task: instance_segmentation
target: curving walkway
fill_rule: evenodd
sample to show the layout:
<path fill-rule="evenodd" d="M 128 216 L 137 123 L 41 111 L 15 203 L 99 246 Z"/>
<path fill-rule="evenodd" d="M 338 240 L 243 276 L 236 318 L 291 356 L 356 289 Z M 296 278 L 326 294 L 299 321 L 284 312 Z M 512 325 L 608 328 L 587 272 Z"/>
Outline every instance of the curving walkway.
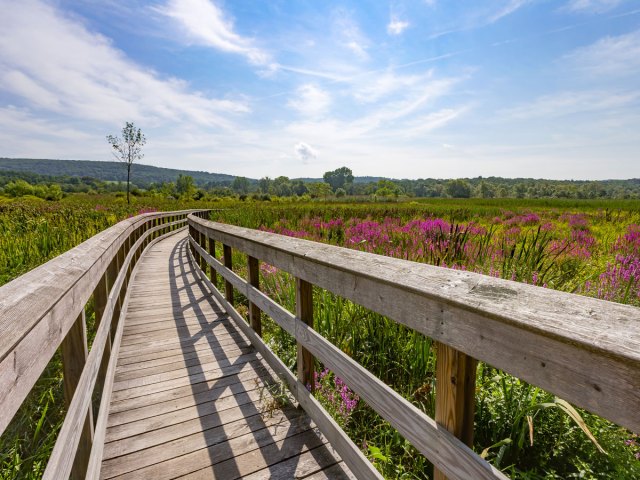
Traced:
<path fill-rule="evenodd" d="M 186 234 L 179 234 L 157 243 L 142 258 L 137 274 L 131 284 L 131 297 L 126 315 L 109 414 L 101 478 L 198 479 L 272 478 L 285 479 L 299 478 L 328 479 L 355 478 L 303 411 L 279 394 L 275 377 L 261 357 L 197 278 L 188 260 Z"/>

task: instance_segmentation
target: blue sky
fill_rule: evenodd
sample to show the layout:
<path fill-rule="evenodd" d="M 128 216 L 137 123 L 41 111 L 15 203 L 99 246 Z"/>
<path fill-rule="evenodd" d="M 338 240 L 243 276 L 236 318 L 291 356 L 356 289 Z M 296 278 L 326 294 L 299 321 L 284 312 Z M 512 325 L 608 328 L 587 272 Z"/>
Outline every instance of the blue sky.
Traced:
<path fill-rule="evenodd" d="M 134 121 L 147 135 L 144 164 L 260 177 L 265 176 L 320 177 L 325 171 L 347 165 L 358 175 L 378 175 L 396 178 L 500 176 L 569 179 L 640 178 L 640 0 L 444 0 L 384 1 L 128 0 L 0 0 L 0 156 L 111 160 L 105 134 L 118 133 L 125 121 Z"/>

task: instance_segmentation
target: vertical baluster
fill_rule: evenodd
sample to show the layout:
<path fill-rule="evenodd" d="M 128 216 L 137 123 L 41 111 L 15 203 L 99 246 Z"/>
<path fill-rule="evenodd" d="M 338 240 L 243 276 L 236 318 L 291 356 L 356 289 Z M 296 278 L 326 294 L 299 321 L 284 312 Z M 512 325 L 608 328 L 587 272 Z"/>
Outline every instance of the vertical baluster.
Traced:
<path fill-rule="evenodd" d="M 206 238 L 204 234 L 198 231 L 197 232 L 197 237 L 199 246 L 203 248 L 203 249 L 206 248 L 205 239 Z M 205 260 L 204 256 L 203 256 L 199 254 L 199 264 L 200 268 L 204 274 L 206 274 L 206 270 L 207 264 Z"/>
<path fill-rule="evenodd" d="M 94 302 L 95 324 L 95 329 L 97 332 L 107 305 L 109 289 L 108 280 L 108 273 L 109 267 L 98 283 L 93 294 Z M 97 381 L 98 388 L 101 390 L 103 386 L 109 360 L 111 349 L 111 339 L 109 335 L 106 340 L 105 348 L 102 359 Z"/>
<path fill-rule="evenodd" d="M 233 263 L 232 262 L 232 251 L 230 246 L 223 244 L 223 256 L 224 266 L 230 270 L 232 270 Z M 225 279 L 225 297 L 229 304 L 233 306 L 233 286 L 230 282 Z"/>
<path fill-rule="evenodd" d="M 300 320 L 313 328 L 313 295 L 312 284 L 296 277 L 296 316 Z M 298 380 L 306 386 L 310 386 L 312 392 L 315 388 L 314 374 L 315 366 L 315 360 L 312 354 L 297 341 L 297 372 Z"/>
<path fill-rule="evenodd" d="M 259 260 L 251 256 L 248 256 L 248 283 L 257 289 L 259 289 Z M 260 336 L 262 336 L 261 319 L 261 311 L 256 305 L 249 301 L 249 317 L 251 328 Z"/>
<path fill-rule="evenodd" d="M 475 388 L 477 360 L 444 344 L 437 342 L 436 382 L 436 413 L 435 418 L 438 423 L 444 427 L 471 448 L 473 441 L 473 436 L 475 405 Z M 434 468 L 434 480 L 446 480 L 446 475 Z"/>
<path fill-rule="evenodd" d="M 213 238 L 209 238 L 208 241 L 208 252 L 214 259 L 215 257 L 215 242 Z M 210 277 L 211 281 L 213 284 L 217 289 L 217 273 L 213 266 L 210 266 Z"/>
<path fill-rule="evenodd" d="M 61 352 L 63 368 L 64 391 L 65 405 L 69 407 L 84 368 L 88 354 L 86 322 L 84 308 L 61 344 Z M 93 439 L 94 428 L 92 407 L 88 408 L 85 419 L 71 474 L 72 479 L 85 479 Z"/>

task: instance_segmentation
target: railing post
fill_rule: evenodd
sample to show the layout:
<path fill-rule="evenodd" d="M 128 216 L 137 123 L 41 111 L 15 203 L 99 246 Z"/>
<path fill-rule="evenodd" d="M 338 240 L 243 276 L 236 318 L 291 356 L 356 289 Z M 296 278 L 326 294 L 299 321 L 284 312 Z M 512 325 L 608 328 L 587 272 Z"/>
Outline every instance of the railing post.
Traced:
<path fill-rule="evenodd" d="M 296 278 L 296 316 L 300 320 L 313 328 L 313 290 L 311 284 L 299 278 Z M 315 366 L 315 360 L 312 354 L 297 341 L 297 372 L 298 380 L 306 386 L 309 386 L 312 392 L 315 388 L 314 374 Z"/>
<path fill-rule="evenodd" d="M 101 322 L 105 310 L 107 305 L 109 290 L 108 277 L 111 264 L 110 264 L 98 283 L 93 293 L 94 303 L 95 325 L 95 330 L 97 331 Z M 110 335 L 107 338 L 97 381 L 97 385 L 102 389 L 109 361 L 111 349 L 111 340 Z"/>
<path fill-rule="evenodd" d="M 468 446 L 472 448 L 473 440 L 474 419 L 475 409 L 475 389 L 477 360 L 457 350 L 438 341 L 437 346 L 436 377 L 436 421 Z M 447 480 L 446 475 L 434 468 L 434 480 Z"/>
<path fill-rule="evenodd" d="M 198 231 L 197 232 L 197 241 L 198 245 L 204 249 L 206 248 L 205 238 L 204 234 Z M 204 256 L 199 254 L 199 264 L 200 268 L 205 275 L 206 273 L 207 264 L 206 262 Z"/>
<path fill-rule="evenodd" d="M 259 289 L 259 260 L 251 256 L 248 256 L 248 283 L 257 289 Z M 256 305 L 249 301 L 249 317 L 251 328 L 260 336 L 262 336 L 261 319 L 261 311 Z"/>
<path fill-rule="evenodd" d="M 72 326 L 61 344 L 61 351 L 63 370 L 64 396 L 67 408 L 69 407 L 82 373 L 88 354 L 86 322 L 84 309 Z M 94 428 L 92 408 L 89 406 L 82 429 L 82 431 L 71 474 L 71 479 L 84 479 L 86 475 L 93 439 Z"/>
<path fill-rule="evenodd" d="M 215 257 L 215 240 L 212 238 L 208 238 L 208 252 L 214 259 Z M 211 281 L 216 288 L 217 288 L 217 273 L 214 267 L 210 265 L 210 277 Z"/>
<path fill-rule="evenodd" d="M 223 244 L 223 258 L 224 266 L 230 270 L 232 270 L 233 263 L 232 262 L 232 251 L 230 246 Z M 233 305 L 233 285 L 229 281 L 225 279 L 225 297 L 227 301 L 231 305 Z"/>

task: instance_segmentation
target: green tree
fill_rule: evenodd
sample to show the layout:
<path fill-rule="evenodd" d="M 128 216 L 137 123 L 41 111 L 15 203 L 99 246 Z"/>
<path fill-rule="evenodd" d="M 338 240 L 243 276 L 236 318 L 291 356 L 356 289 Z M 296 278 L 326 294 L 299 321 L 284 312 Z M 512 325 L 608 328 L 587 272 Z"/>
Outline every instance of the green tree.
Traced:
<path fill-rule="evenodd" d="M 312 198 L 326 197 L 332 194 L 331 185 L 325 182 L 316 182 L 314 183 L 308 183 L 308 189 L 310 194 Z"/>
<path fill-rule="evenodd" d="M 191 198 L 195 192 L 195 189 L 193 177 L 186 175 L 180 174 L 177 179 L 176 186 L 176 190 L 179 196 L 189 198 Z"/>
<path fill-rule="evenodd" d="M 270 193 L 270 187 L 272 183 L 272 180 L 267 176 L 262 178 L 258 181 L 258 188 L 261 193 L 266 194 Z"/>
<path fill-rule="evenodd" d="M 125 163 L 127 168 L 127 203 L 130 204 L 130 186 L 131 168 L 134 162 L 143 158 L 144 156 L 141 151 L 146 142 L 146 138 L 139 128 L 135 127 L 133 122 L 126 122 L 125 126 L 122 130 L 122 136 L 107 135 L 106 138 L 112 149 L 112 153 L 116 159 Z"/>
<path fill-rule="evenodd" d="M 447 182 L 446 187 L 446 191 L 448 195 L 454 198 L 469 198 L 471 195 L 471 187 L 467 181 L 460 179 L 455 179 Z"/>
<path fill-rule="evenodd" d="M 346 185 L 352 183 L 354 179 L 353 175 L 352 170 L 346 167 L 341 167 L 336 170 L 325 172 L 323 176 L 324 181 L 330 185 L 333 191 L 335 191 L 339 188 L 345 188 Z"/>
<path fill-rule="evenodd" d="M 236 193 L 241 194 L 245 194 L 245 195 L 249 192 L 250 184 L 249 180 L 245 177 L 241 177 L 239 176 L 234 179 L 231 187 Z"/>

